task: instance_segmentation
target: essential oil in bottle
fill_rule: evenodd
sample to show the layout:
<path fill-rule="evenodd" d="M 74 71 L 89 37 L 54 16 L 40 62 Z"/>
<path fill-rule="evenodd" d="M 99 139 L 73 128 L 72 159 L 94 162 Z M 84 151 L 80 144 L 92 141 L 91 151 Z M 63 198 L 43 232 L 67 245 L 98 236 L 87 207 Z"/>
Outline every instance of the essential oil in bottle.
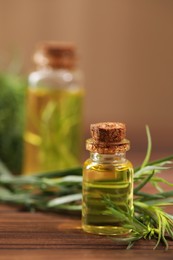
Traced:
<path fill-rule="evenodd" d="M 123 227 L 123 223 L 124 222 L 112 215 L 108 215 L 106 204 L 104 198 L 108 197 L 116 207 L 124 211 L 128 208 L 133 216 L 133 168 L 131 162 L 126 159 L 125 155 L 130 147 L 129 140 L 125 139 L 126 133 L 126 129 L 125 124 L 121 123 L 107 122 L 109 123 L 102 123 L 92 124 L 90 128 L 92 138 L 86 141 L 86 149 L 90 151 L 90 158 L 84 163 L 83 172 L 83 191 L 82 214 L 82 227 L 84 231 L 91 233 L 103 235 L 113 235 L 122 236 L 127 235 L 132 231 Z"/>
<path fill-rule="evenodd" d="M 34 61 L 37 67 L 29 76 L 29 85 L 27 95 L 26 126 L 24 140 L 25 138 L 23 174 L 29 174 L 37 172 L 44 172 L 54 170 L 58 170 L 73 167 L 80 165 L 80 156 L 82 124 L 82 112 L 84 92 L 82 74 L 77 65 L 76 47 L 72 44 L 68 43 L 50 42 L 43 42 L 37 49 L 34 55 Z"/>

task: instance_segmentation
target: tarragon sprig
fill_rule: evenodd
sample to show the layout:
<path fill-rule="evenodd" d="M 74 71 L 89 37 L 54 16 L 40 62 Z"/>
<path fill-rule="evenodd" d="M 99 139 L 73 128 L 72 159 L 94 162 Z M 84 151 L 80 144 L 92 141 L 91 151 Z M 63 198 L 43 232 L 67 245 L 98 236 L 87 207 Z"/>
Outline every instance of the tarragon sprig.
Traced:
<path fill-rule="evenodd" d="M 161 188 L 159 184 L 163 183 L 168 185 L 172 187 L 173 183 L 168 181 L 163 178 L 155 176 L 161 171 L 171 169 L 173 164 L 171 160 L 173 159 L 172 155 L 168 157 L 157 160 L 153 162 L 150 162 L 151 150 L 152 146 L 151 142 L 151 138 L 150 131 L 147 125 L 146 130 L 148 142 L 148 147 L 147 152 L 145 158 L 143 162 L 140 167 L 135 168 L 134 175 L 134 181 L 135 185 L 134 192 L 134 212 L 133 216 L 129 210 L 123 211 L 119 207 L 118 209 L 109 198 L 105 198 L 105 202 L 108 208 L 108 212 L 117 218 L 121 212 L 121 218 L 123 221 L 123 227 L 128 229 L 132 231 L 129 237 L 123 238 L 119 238 L 113 239 L 119 242 L 124 242 L 128 243 L 128 249 L 131 248 L 135 241 L 141 239 L 156 239 L 156 244 L 154 248 L 155 250 L 162 241 L 166 249 L 168 249 L 168 238 L 173 240 L 173 217 L 164 211 L 164 206 L 173 206 L 173 190 L 169 191 L 165 191 Z M 155 187 L 158 192 L 150 194 L 141 190 L 149 183 L 150 183 Z"/>

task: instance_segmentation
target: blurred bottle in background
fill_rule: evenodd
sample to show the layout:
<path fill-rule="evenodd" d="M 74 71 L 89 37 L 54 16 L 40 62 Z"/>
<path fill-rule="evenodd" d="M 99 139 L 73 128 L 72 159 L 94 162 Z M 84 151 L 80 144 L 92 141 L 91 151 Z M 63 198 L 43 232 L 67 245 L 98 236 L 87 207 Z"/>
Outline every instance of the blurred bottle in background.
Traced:
<path fill-rule="evenodd" d="M 53 170 L 69 168 L 80 164 L 82 125 L 82 108 L 84 92 L 83 85 L 83 78 L 82 73 L 77 67 L 77 60 L 76 49 L 74 45 L 67 43 L 45 42 L 39 46 L 34 55 L 34 59 L 37 69 L 29 75 L 29 84 L 27 96 L 26 129 L 24 137 L 25 141 L 24 150 L 24 158 L 23 173 L 28 174 Z"/>

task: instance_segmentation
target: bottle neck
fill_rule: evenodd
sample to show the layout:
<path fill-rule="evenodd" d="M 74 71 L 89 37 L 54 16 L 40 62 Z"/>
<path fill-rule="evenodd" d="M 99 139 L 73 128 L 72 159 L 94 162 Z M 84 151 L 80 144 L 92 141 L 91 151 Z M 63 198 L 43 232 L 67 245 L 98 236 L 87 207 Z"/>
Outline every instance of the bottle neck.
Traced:
<path fill-rule="evenodd" d="M 91 152 L 90 155 L 90 159 L 95 162 L 100 163 L 110 164 L 111 163 L 124 163 L 126 160 L 126 153 L 124 152 L 112 154 L 105 154 L 95 153 Z"/>

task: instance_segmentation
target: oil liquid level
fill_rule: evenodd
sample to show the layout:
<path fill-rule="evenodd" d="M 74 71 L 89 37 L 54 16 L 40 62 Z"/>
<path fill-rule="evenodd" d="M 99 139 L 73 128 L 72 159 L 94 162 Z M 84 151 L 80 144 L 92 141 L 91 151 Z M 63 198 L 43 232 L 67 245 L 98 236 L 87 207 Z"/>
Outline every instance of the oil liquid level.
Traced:
<path fill-rule="evenodd" d="M 62 88 L 54 90 L 43 87 L 35 88 L 30 87 L 28 91 L 27 110 L 27 115 L 25 137 L 25 142 L 24 163 L 23 170 L 24 174 L 30 174 L 30 173 L 53 170 L 68 168 L 76 166 L 80 164 L 80 156 L 81 134 L 82 113 L 83 93 L 82 89 L 67 90 Z"/>
<path fill-rule="evenodd" d="M 119 219 L 114 216 L 107 214 L 107 210 L 104 199 L 105 196 L 109 196 L 114 205 L 125 211 L 128 205 L 133 215 L 133 176 L 133 169 L 131 163 L 128 161 L 124 164 L 119 165 L 114 167 L 106 165 L 89 166 L 90 162 L 89 160 L 84 167 L 83 180 L 83 198 L 82 221 L 82 226 L 84 231 L 97 234 L 106 235 L 126 235 L 130 233 L 130 230 L 123 228 L 123 221 Z"/>

